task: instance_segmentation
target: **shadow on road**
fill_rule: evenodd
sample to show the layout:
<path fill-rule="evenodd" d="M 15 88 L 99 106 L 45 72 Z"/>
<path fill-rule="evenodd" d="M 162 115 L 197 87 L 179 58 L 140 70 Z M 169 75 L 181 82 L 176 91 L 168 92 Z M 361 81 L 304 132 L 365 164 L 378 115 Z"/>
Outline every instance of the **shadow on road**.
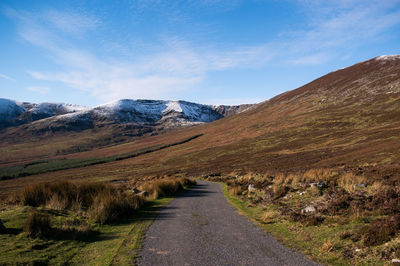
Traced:
<path fill-rule="evenodd" d="M 194 186 L 182 193 L 181 195 L 177 196 L 177 198 L 194 197 L 203 197 L 208 195 L 216 192 L 210 191 L 208 186 L 203 184 L 198 184 Z"/>

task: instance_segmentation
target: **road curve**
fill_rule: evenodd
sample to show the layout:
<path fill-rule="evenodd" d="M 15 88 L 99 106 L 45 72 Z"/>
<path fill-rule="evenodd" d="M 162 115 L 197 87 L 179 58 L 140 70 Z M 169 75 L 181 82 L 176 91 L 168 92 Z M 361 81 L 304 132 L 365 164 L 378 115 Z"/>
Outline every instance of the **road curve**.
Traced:
<path fill-rule="evenodd" d="M 228 203 L 223 194 L 221 184 L 199 181 L 197 185 L 172 201 L 167 207 L 162 210 L 147 232 L 140 255 L 139 265 L 263 265 L 315 265 L 303 256 L 290 250 L 265 233 L 245 217 L 238 214 L 236 209 Z"/>

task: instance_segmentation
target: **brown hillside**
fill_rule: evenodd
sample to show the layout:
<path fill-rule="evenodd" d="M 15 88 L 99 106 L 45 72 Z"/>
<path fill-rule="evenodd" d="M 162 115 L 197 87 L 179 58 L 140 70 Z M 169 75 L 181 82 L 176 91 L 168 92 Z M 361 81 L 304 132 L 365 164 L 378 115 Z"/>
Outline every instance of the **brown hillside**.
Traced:
<path fill-rule="evenodd" d="M 142 147 L 175 142 L 199 134 L 203 136 L 189 142 L 129 159 L 109 163 L 21 178 L 14 180 L 1 181 L 4 188 L 19 187 L 15 184 L 22 179 L 29 180 L 47 180 L 57 178 L 88 178 L 103 179 L 137 177 L 177 173 L 183 173 L 189 175 L 253 171 L 257 172 L 272 171 L 302 171 L 312 168 L 333 168 L 337 169 L 352 168 L 369 173 L 377 178 L 390 178 L 398 181 L 400 152 L 400 56 L 392 56 L 372 59 L 328 74 L 295 90 L 284 93 L 250 110 L 208 124 L 180 130 L 157 136 L 143 138 L 131 143 L 79 153 L 63 155 L 67 158 L 89 158 L 123 153 Z"/>

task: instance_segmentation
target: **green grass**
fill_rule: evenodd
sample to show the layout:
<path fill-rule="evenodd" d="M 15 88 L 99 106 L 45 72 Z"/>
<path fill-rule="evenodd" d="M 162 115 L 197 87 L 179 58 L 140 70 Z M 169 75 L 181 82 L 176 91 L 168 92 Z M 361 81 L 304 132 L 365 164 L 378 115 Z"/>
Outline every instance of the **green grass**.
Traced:
<path fill-rule="evenodd" d="M 127 159 L 139 156 L 145 154 L 157 151 L 188 142 L 192 140 L 201 136 L 203 134 L 199 134 L 183 140 L 178 142 L 172 143 L 165 145 L 159 145 L 147 147 L 123 154 L 108 157 L 100 158 L 76 159 L 66 159 L 47 161 L 49 160 L 42 160 L 21 165 L 0 168 L 0 180 L 13 179 L 15 178 L 44 173 L 62 170 L 89 166 Z"/>
<path fill-rule="evenodd" d="M 66 264 L 105 265 L 136 264 L 138 255 L 145 232 L 152 222 L 159 209 L 170 202 L 173 198 L 169 197 L 159 199 L 152 201 L 130 218 L 122 220 L 120 222 L 108 225 L 91 224 L 91 231 L 87 234 L 80 236 L 78 235 L 73 237 L 71 234 L 60 234 L 47 238 L 30 238 L 22 229 L 31 207 L 14 207 L 1 213 L 0 214 L 1 219 L 8 230 L 7 234 L 0 234 L 0 264 L 26 264 L 30 265 L 37 264 L 44 264 L 57 265 Z M 41 208 L 40 211 L 50 213 L 53 227 L 58 228 L 67 220 L 77 219 L 77 215 L 71 212 L 63 211 L 52 211 Z"/>
<path fill-rule="evenodd" d="M 327 219 L 319 226 L 307 226 L 299 222 L 294 222 L 282 216 L 277 212 L 278 204 L 273 203 L 263 207 L 258 205 L 254 206 L 243 200 L 230 194 L 227 185 L 223 183 L 223 188 L 224 194 L 230 203 L 238 209 L 241 214 L 246 216 L 260 227 L 266 232 L 271 234 L 284 245 L 299 251 L 315 262 L 331 265 L 347 265 L 354 264 L 383 265 L 384 263 L 374 253 L 369 250 L 359 255 L 361 256 L 356 255 L 352 258 L 346 258 L 343 254 L 343 250 L 348 249 L 354 250 L 358 243 L 354 243 L 349 239 L 341 239 L 339 234 L 345 231 L 354 231 L 364 223 L 358 219 L 338 216 L 333 218 Z M 267 212 L 275 213 L 277 215 L 269 222 L 263 221 L 263 215 Z M 333 244 L 333 249 L 329 251 L 324 250 L 324 245 Z"/>

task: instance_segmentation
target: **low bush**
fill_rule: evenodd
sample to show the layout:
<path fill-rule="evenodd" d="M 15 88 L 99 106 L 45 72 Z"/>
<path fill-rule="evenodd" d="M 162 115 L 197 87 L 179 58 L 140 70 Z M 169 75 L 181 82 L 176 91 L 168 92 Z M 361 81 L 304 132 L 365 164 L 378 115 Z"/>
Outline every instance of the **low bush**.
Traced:
<path fill-rule="evenodd" d="M 388 241 L 395 236 L 396 232 L 400 229 L 400 216 L 392 216 L 373 221 L 370 225 L 362 227 L 359 233 L 362 237 L 362 242 L 364 246 L 372 246 L 382 244 Z"/>
<path fill-rule="evenodd" d="M 50 218 L 48 214 L 43 214 L 36 211 L 32 211 L 31 213 L 30 211 L 28 218 L 25 223 L 24 226 L 24 230 L 29 236 L 34 237 L 45 237 L 50 235 L 51 231 L 51 227 Z"/>
<path fill-rule="evenodd" d="M 346 210 L 350 207 L 350 203 L 352 199 L 350 195 L 347 191 L 343 190 L 339 190 L 333 189 L 335 190 L 331 190 L 326 193 L 325 198 L 327 202 L 327 206 L 326 207 L 323 211 L 332 215 L 337 215 L 335 214 L 341 213 Z"/>
<path fill-rule="evenodd" d="M 387 188 L 378 192 L 374 195 L 370 204 L 373 209 L 375 209 L 379 210 L 381 214 L 388 215 L 395 215 L 400 213 L 400 193 L 399 189 L 391 188 Z"/>

